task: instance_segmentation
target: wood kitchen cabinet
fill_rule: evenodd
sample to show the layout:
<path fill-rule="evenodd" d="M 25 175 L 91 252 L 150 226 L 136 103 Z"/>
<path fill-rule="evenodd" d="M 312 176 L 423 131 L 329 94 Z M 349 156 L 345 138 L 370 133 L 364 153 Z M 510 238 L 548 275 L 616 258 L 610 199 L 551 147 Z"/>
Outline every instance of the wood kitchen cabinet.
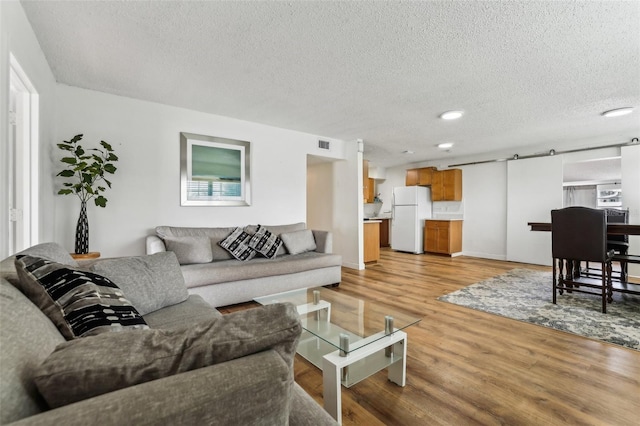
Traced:
<path fill-rule="evenodd" d="M 368 203 L 372 203 L 374 202 L 375 194 L 375 180 L 372 178 L 368 178 L 367 181 L 367 191 L 365 196 L 366 198 L 366 202 Z"/>
<path fill-rule="evenodd" d="M 406 171 L 405 186 L 428 186 L 432 185 L 432 174 L 436 171 L 436 167 L 423 167 L 425 168 L 408 169 Z"/>
<path fill-rule="evenodd" d="M 447 169 L 449 170 L 434 171 L 432 174 L 432 182 L 431 184 L 432 192 L 431 196 L 433 201 L 462 201 L 462 169 Z"/>
<path fill-rule="evenodd" d="M 418 185 L 419 177 L 419 169 L 407 169 L 406 172 L 405 185 L 408 186 L 414 186 Z"/>
<path fill-rule="evenodd" d="M 365 221 L 363 227 L 364 225 L 364 263 L 374 262 L 378 262 L 380 255 L 380 221 Z"/>
<path fill-rule="evenodd" d="M 390 245 L 390 240 L 389 235 L 390 237 L 389 229 L 390 223 L 390 219 L 381 219 L 380 228 L 380 247 L 389 247 Z"/>
<path fill-rule="evenodd" d="M 424 247 L 425 252 L 447 254 L 451 255 L 462 251 L 462 221 L 458 220 L 425 220 Z"/>
<path fill-rule="evenodd" d="M 375 195 L 375 183 L 374 179 L 369 178 L 369 164 L 368 160 L 363 160 L 363 202 L 368 203 L 373 203 Z"/>

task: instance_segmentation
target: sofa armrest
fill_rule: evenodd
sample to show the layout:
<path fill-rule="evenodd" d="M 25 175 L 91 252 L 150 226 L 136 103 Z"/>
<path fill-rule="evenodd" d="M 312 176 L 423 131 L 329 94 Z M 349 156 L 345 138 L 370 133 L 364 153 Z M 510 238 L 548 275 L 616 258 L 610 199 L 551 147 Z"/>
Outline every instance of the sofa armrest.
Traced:
<path fill-rule="evenodd" d="M 291 405 L 291 395 L 293 384 L 292 370 L 274 350 L 268 350 L 234 360 L 126 388 L 35 415 L 16 422 L 11 425 L 46 425 L 61 424 L 82 426 L 95 423 L 98 418 L 101 425 L 116 425 L 133 424 L 138 425 L 205 424 L 209 425 L 252 424 L 287 424 Z"/>
<path fill-rule="evenodd" d="M 157 236 L 153 235 L 146 236 L 146 254 L 149 255 L 161 252 L 165 252 L 166 248 L 163 240 Z"/>
<path fill-rule="evenodd" d="M 332 253 L 332 233 L 328 231 L 312 230 L 313 235 L 316 243 L 317 249 L 316 247 L 316 252 L 323 253 Z"/>

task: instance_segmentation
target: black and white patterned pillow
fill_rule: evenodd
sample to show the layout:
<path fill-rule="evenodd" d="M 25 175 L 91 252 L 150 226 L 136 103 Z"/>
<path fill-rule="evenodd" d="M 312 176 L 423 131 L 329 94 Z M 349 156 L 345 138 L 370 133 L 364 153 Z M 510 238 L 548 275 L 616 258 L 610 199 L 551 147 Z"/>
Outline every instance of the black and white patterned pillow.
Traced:
<path fill-rule="evenodd" d="M 219 245 L 224 248 L 233 256 L 237 259 L 244 261 L 252 259 L 258 253 L 248 245 L 253 234 L 248 233 L 244 228 L 237 227 L 223 240 L 219 242 Z"/>
<path fill-rule="evenodd" d="M 267 258 L 272 259 L 276 257 L 278 250 L 283 244 L 282 240 L 276 235 L 271 232 L 264 226 L 259 225 L 255 233 L 251 238 L 249 242 L 249 246 L 262 255 Z"/>
<path fill-rule="evenodd" d="M 94 335 L 105 332 L 149 328 L 139 313 L 124 296 L 123 292 L 108 279 L 100 275 L 38 257 L 26 255 L 17 255 L 15 263 L 21 291 L 57 326 L 63 336 L 69 340 L 79 337 Z"/>

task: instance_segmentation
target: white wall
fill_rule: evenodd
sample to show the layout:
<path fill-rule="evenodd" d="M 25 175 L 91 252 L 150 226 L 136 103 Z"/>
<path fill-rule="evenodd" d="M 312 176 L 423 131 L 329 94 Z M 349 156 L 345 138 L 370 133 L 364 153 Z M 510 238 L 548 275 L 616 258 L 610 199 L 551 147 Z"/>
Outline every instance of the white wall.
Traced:
<path fill-rule="evenodd" d="M 0 139 L 2 143 L 0 148 L 1 192 L 6 193 L 8 186 L 8 162 L 7 149 L 9 94 L 9 55 L 12 53 L 38 92 L 39 110 L 39 131 L 37 136 L 39 141 L 38 157 L 34 164 L 39 170 L 39 187 L 38 226 L 39 234 L 35 239 L 40 242 L 54 240 L 54 201 L 50 155 L 50 148 L 53 138 L 53 112 L 55 108 L 55 80 L 38 42 L 19 2 L 15 1 L 0 1 Z M 0 258 L 4 258 L 8 254 L 8 207 L 4 196 L 0 196 Z"/>
<path fill-rule="evenodd" d="M 334 180 L 333 208 L 334 226 L 333 230 L 334 244 L 334 252 L 342 254 L 343 258 L 343 266 L 355 269 L 364 269 L 363 254 L 363 237 L 362 174 L 362 153 L 358 151 L 358 141 L 351 141 L 346 144 L 345 161 L 337 161 L 332 163 Z"/>
<path fill-rule="evenodd" d="M 507 162 L 499 162 L 460 167 L 463 171 L 463 198 L 465 207 L 464 211 L 463 234 L 463 254 L 470 256 L 500 260 L 506 260 L 507 206 Z"/>
<path fill-rule="evenodd" d="M 309 164 L 307 172 L 307 224 L 309 228 L 324 230 L 333 229 L 333 244 L 334 252 L 343 254 L 343 266 L 355 269 L 363 269 L 364 263 L 360 261 L 361 257 L 359 251 L 359 229 L 358 214 L 356 204 L 359 199 L 358 195 L 354 198 L 344 195 L 344 182 L 351 188 L 346 191 L 353 191 L 353 186 L 347 182 L 352 179 L 347 160 Z"/>
<path fill-rule="evenodd" d="M 342 141 L 321 137 L 331 141 L 332 149 L 329 153 L 317 148 L 318 136 L 189 110 L 62 85 L 57 85 L 57 116 L 56 141 L 67 140 L 77 134 L 84 133 L 84 146 L 96 146 L 101 139 L 110 142 L 120 159 L 116 164 L 118 171 L 110 178 L 114 186 L 105 193 L 108 203 L 106 208 L 97 208 L 91 201 L 88 210 L 90 229 L 90 251 L 100 251 L 104 256 L 141 255 L 145 249 L 144 239 L 159 225 L 192 226 L 231 226 L 253 224 L 274 225 L 306 221 L 306 196 L 307 154 L 344 159 L 346 155 L 346 144 Z M 250 207 L 180 207 L 179 132 L 184 132 L 251 141 L 251 162 L 252 198 Z M 55 238 L 69 249 L 73 250 L 75 225 L 79 212 L 79 202 L 76 196 L 55 197 L 57 216 Z M 356 198 L 356 191 L 349 187 L 344 187 L 344 191 L 353 191 L 347 195 L 339 189 L 336 196 Z M 57 160 L 63 155 L 54 151 L 55 166 L 60 169 Z M 57 188 L 62 185 L 60 179 L 56 179 Z"/>
<path fill-rule="evenodd" d="M 386 180 L 377 182 L 376 190 L 380 195 L 380 196 L 383 201 L 383 205 L 380 211 L 390 211 L 392 208 L 393 187 L 405 186 L 406 169 L 403 167 L 395 167 L 387 169 L 386 174 Z"/>

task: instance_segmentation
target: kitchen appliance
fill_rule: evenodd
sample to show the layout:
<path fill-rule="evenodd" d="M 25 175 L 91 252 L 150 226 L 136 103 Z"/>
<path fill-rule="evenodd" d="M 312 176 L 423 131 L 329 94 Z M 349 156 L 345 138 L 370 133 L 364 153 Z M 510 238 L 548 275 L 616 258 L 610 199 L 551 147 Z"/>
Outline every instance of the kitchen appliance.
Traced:
<path fill-rule="evenodd" d="M 397 187 L 393 189 L 391 246 L 393 250 L 409 252 L 417 254 L 423 253 L 424 220 L 432 217 L 432 208 L 430 188 L 418 186 L 408 186 L 406 187 Z"/>
<path fill-rule="evenodd" d="M 596 185 L 597 193 L 597 207 L 600 208 L 622 208 L 622 190 L 620 184 L 609 184 L 605 185 Z"/>

